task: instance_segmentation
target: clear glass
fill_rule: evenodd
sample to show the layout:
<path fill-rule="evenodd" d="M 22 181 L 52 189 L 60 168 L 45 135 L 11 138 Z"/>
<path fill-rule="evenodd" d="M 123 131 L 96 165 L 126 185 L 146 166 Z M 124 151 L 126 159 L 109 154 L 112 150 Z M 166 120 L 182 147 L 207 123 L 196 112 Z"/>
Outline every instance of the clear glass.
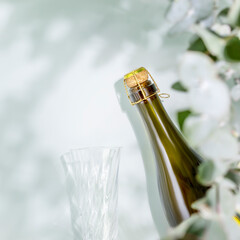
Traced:
<path fill-rule="evenodd" d="M 118 220 L 117 212 L 118 194 L 118 178 L 119 160 L 120 148 L 96 147 L 91 148 L 88 148 L 72 150 L 61 157 L 66 175 L 66 183 L 70 206 L 72 227 L 74 238 L 74 240 L 117 240 Z"/>

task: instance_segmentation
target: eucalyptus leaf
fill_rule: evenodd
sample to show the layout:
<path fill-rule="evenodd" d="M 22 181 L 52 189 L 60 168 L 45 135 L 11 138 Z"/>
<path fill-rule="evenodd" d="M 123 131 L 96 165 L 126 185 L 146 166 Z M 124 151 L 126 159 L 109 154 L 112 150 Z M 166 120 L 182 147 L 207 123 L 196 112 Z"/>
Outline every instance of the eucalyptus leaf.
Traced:
<path fill-rule="evenodd" d="M 181 131 L 183 130 L 183 126 L 186 119 L 190 116 L 192 112 L 189 110 L 183 110 L 185 111 L 178 112 L 178 123 L 181 130 Z"/>
<path fill-rule="evenodd" d="M 169 13 L 175 25 L 171 28 L 172 32 L 190 31 L 196 34 L 189 47 L 188 52 L 183 55 L 179 65 L 179 77 L 180 81 L 173 84 L 172 88 L 178 91 L 185 92 L 190 104 L 186 110 L 178 113 L 178 122 L 181 129 L 192 146 L 201 152 L 208 160 L 202 163 L 198 168 L 197 179 L 201 184 L 208 187 L 205 196 L 192 204 L 192 208 L 197 211 L 188 220 L 184 221 L 170 232 L 168 237 L 164 240 L 189 239 L 193 240 L 196 236 L 203 240 L 240 240 L 240 233 L 239 226 L 233 221 L 236 211 L 240 211 L 240 171 L 236 164 L 239 159 L 239 143 L 237 138 L 240 134 L 240 111 L 239 96 L 240 52 L 240 34 L 239 30 L 240 22 L 240 0 L 181 0 L 174 0 L 172 4 Z M 219 62 L 224 63 L 225 68 L 221 67 Z"/>
<path fill-rule="evenodd" d="M 205 162 L 204 162 L 199 166 L 198 171 L 197 178 L 198 180 L 202 185 L 209 186 L 213 183 L 215 179 L 215 175 L 216 167 L 213 161 L 207 161 Z"/>
<path fill-rule="evenodd" d="M 223 121 L 228 121 L 227 116 L 229 116 L 230 111 L 231 107 L 231 103 L 229 90 L 225 83 L 221 81 L 217 78 L 213 78 L 209 77 L 201 80 L 199 77 L 199 87 L 194 87 L 196 88 L 189 89 L 189 94 L 190 106 L 193 112 L 205 115 L 220 122 Z M 204 76 L 204 73 L 201 74 Z"/>
<path fill-rule="evenodd" d="M 206 196 L 206 200 L 207 204 L 212 210 L 216 212 L 217 202 L 217 197 L 218 193 L 217 192 L 218 190 L 216 185 L 213 186 L 207 191 Z"/>
<path fill-rule="evenodd" d="M 207 49 L 204 43 L 201 38 L 198 37 L 193 40 L 195 41 L 192 41 L 188 49 L 188 50 L 193 51 L 198 51 L 204 53 L 208 52 L 207 51 Z"/>
<path fill-rule="evenodd" d="M 210 31 L 198 25 L 195 25 L 194 27 L 194 31 L 201 37 L 210 53 L 222 60 L 224 57 L 224 53 L 223 55 L 225 44 L 226 44 L 225 40 L 219 37 Z"/>
<path fill-rule="evenodd" d="M 182 85 L 183 84 L 179 81 L 175 82 L 171 87 L 173 89 L 178 91 L 187 92 L 187 89 Z"/>
<path fill-rule="evenodd" d="M 214 9 L 215 1 L 213 0 L 200 0 L 202 1 L 196 0 L 192 0 L 192 4 L 194 12 L 196 15 L 197 20 L 199 21 L 206 18 L 211 15 Z"/>
<path fill-rule="evenodd" d="M 218 12 L 217 18 L 217 22 L 221 24 L 229 24 L 228 19 L 228 13 L 230 8 L 228 7 Z"/>
<path fill-rule="evenodd" d="M 231 121 L 232 127 L 232 133 L 237 137 L 239 137 L 240 135 L 240 106 L 239 101 L 232 101 L 232 117 Z M 240 155 L 238 158 L 240 159 Z M 236 94 L 235 97 L 237 97 Z"/>
<path fill-rule="evenodd" d="M 211 221 L 213 222 L 210 222 L 208 227 L 204 235 L 203 239 L 206 240 L 215 240 L 213 239 L 220 240 L 230 240 L 227 237 L 227 236 L 223 228 L 223 227 L 220 222 L 216 221 Z"/>
<path fill-rule="evenodd" d="M 191 13 L 193 13 L 193 11 L 191 10 L 189 10 L 185 17 L 180 21 L 178 22 L 174 25 L 173 26 L 170 30 L 170 34 L 174 34 L 184 32 L 189 32 L 191 27 L 196 23 L 197 19 L 196 20 L 196 15 Z"/>
<path fill-rule="evenodd" d="M 170 233 L 165 237 L 161 238 L 161 240 L 173 240 L 180 239 L 184 238 L 185 235 L 192 225 L 196 223 L 200 220 L 200 216 L 196 215 L 198 214 L 193 214 L 191 217 L 184 221 L 176 227 L 170 230 Z"/>
<path fill-rule="evenodd" d="M 222 184 L 219 188 L 219 211 L 225 216 L 230 217 L 234 216 L 236 207 L 236 196 L 232 191 L 227 188 L 225 188 Z"/>
<path fill-rule="evenodd" d="M 238 154 L 239 148 L 239 144 L 237 139 L 231 133 L 229 128 L 218 128 L 211 134 L 209 136 L 204 142 L 203 141 L 199 147 L 198 147 L 200 152 L 205 156 L 211 159 L 215 160 L 215 162 L 222 162 L 223 160 L 230 159 L 234 159 Z"/>
<path fill-rule="evenodd" d="M 229 8 L 231 7 L 234 1 L 235 0 L 216 0 L 215 3 L 215 5 L 217 13 L 218 14 L 224 11 L 227 13 Z"/>
<path fill-rule="evenodd" d="M 240 84 L 236 84 L 232 89 L 231 92 L 231 96 L 234 101 L 237 102 L 240 100 Z"/>
<path fill-rule="evenodd" d="M 203 162 L 199 167 L 198 170 L 197 178 L 200 183 L 207 186 L 211 185 L 218 182 L 218 179 L 220 179 L 225 175 L 228 170 L 228 164 L 224 162 L 220 161 L 214 161 L 211 160 Z"/>
<path fill-rule="evenodd" d="M 240 26 L 240 0 L 235 0 L 231 7 L 229 12 L 228 19 L 229 23 L 233 26 Z"/>
<path fill-rule="evenodd" d="M 181 0 L 179 1 L 173 0 L 168 10 L 166 15 L 166 19 L 170 22 L 174 23 L 175 24 L 180 21 L 185 17 L 187 13 L 190 8 L 190 0 Z"/>
<path fill-rule="evenodd" d="M 209 221 L 204 220 L 206 219 L 200 218 L 198 220 L 193 222 L 190 226 L 187 231 L 187 234 L 193 234 L 191 235 L 201 237 L 203 234 L 209 223 Z"/>
<path fill-rule="evenodd" d="M 237 182 L 234 182 L 235 179 L 233 180 L 226 177 L 226 174 L 224 177 L 219 179 L 218 182 L 222 187 L 228 189 L 232 191 L 235 191 L 237 186 L 239 185 L 235 183 Z"/>
<path fill-rule="evenodd" d="M 226 187 L 221 184 L 214 185 L 214 186 L 208 190 L 206 196 L 204 200 L 206 202 L 201 202 L 206 205 L 216 213 L 216 214 L 221 215 L 222 218 L 226 218 L 233 217 L 235 213 L 236 209 L 237 198 L 233 191 L 230 189 Z M 198 204 L 197 202 L 197 207 L 201 210 L 203 210 L 204 205 L 203 204 L 202 206 L 200 201 Z"/>
<path fill-rule="evenodd" d="M 229 179 L 230 180 L 238 186 L 240 185 L 240 172 L 236 170 L 230 169 L 225 176 L 225 178 Z"/>
<path fill-rule="evenodd" d="M 237 37 L 233 37 L 228 40 L 224 49 L 224 56 L 226 60 L 235 62 L 239 62 L 240 60 L 240 39 Z"/>
<path fill-rule="evenodd" d="M 189 31 L 193 24 L 201 22 L 202 25 L 209 26 L 211 25 L 214 19 L 215 9 L 215 0 L 188 0 L 190 1 L 184 0 L 174 0 L 170 6 L 170 7 L 167 13 L 167 19 L 172 23 L 175 25 L 171 28 L 170 33 L 177 33 L 187 31 Z"/>

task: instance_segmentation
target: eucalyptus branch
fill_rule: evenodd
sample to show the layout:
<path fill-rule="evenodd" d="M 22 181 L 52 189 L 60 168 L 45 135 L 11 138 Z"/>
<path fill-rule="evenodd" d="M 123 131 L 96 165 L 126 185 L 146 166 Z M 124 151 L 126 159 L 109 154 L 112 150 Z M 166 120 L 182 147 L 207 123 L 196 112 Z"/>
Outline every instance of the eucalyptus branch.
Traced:
<path fill-rule="evenodd" d="M 175 91 L 180 91 L 191 99 L 188 109 L 177 113 L 180 129 L 194 148 L 200 152 L 207 160 L 199 166 L 197 178 L 202 185 L 209 187 L 205 197 L 193 203 L 192 207 L 198 212 L 170 232 L 169 239 L 177 239 L 190 232 L 194 232 L 196 236 L 206 240 L 240 240 L 240 229 L 233 217 L 237 218 L 237 201 L 240 201 L 240 155 L 240 102 L 240 0 L 206 0 L 202 1 L 192 0 L 185 1 L 173 1 L 167 15 L 168 21 L 170 18 L 173 25 L 170 31 L 172 35 L 181 32 L 190 32 L 193 36 L 188 50 L 184 55 L 179 66 L 179 80 L 171 86 Z M 196 99 L 201 96 L 207 87 L 206 95 L 215 97 L 216 91 L 220 96 L 212 106 L 223 106 L 217 110 L 212 110 L 207 100 L 203 108 Z M 207 98 L 202 98 L 203 103 Z M 225 107 L 226 111 L 220 111 Z M 183 9 L 185 14 L 179 10 Z"/>

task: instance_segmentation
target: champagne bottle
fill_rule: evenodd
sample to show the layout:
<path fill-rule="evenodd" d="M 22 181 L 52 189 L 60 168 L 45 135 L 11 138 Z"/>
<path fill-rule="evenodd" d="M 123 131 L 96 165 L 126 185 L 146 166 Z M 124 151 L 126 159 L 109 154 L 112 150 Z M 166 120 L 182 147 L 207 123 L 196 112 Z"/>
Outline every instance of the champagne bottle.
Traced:
<path fill-rule="evenodd" d="M 188 146 L 183 137 L 169 117 L 162 104 L 159 94 L 159 90 L 155 82 L 147 70 L 142 67 L 124 76 L 124 81 L 125 87 L 129 98 L 132 105 L 136 105 L 148 131 L 155 157 L 158 180 L 158 187 L 161 200 L 165 210 L 165 214 L 171 226 L 176 226 L 191 215 L 195 211 L 191 208 L 191 204 L 198 199 L 204 196 L 207 188 L 201 185 L 196 179 L 197 168 L 201 163 L 203 161 L 201 157 Z"/>

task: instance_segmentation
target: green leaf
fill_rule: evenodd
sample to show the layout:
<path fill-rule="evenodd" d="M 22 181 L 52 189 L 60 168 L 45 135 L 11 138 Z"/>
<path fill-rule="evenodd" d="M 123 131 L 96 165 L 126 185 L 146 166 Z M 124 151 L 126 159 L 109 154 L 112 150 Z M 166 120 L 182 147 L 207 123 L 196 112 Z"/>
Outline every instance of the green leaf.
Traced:
<path fill-rule="evenodd" d="M 240 39 L 237 37 L 232 37 L 232 38 L 228 40 L 224 50 L 224 57 L 227 59 L 225 60 L 236 62 L 240 61 Z"/>
<path fill-rule="evenodd" d="M 240 184 L 240 172 L 238 170 L 234 170 L 232 169 L 230 170 L 229 170 L 225 176 L 228 180 L 229 179 L 237 185 L 239 186 Z"/>
<path fill-rule="evenodd" d="M 211 208 L 214 212 L 216 210 L 217 202 L 217 187 L 218 186 L 214 185 L 212 187 L 207 190 L 206 195 L 206 203 L 210 209 Z"/>
<path fill-rule="evenodd" d="M 221 16 L 219 17 L 223 16 L 227 16 L 229 12 L 229 7 L 227 7 L 225 8 L 219 12 L 218 16 Z"/>
<path fill-rule="evenodd" d="M 190 110 L 186 110 L 184 111 L 178 112 L 178 123 L 181 130 L 181 131 L 183 130 L 183 126 L 185 121 L 192 113 Z"/>
<path fill-rule="evenodd" d="M 198 171 L 197 178 L 200 183 L 206 186 L 212 185 L 213 183 L 217 183 L 221 182 L 221 181 L 227 172 L 229 168 L 229 166 L 226 162 L 220 161 L 205 161 L 198 167 Z"/>
<path fill-rule="evenodd" d="M 193 222 L 192 224 L 187 231 L 187 234 L 190 234 L 195 236 L 199 236 L 199 237 L 203 235 L 204 232 L 208 225 L 209 221 L 204 220 L 206 219 L 199 218 L 198 221 Z"/>
<path fill-rule="evenodd" d="M 208 186 L 212 184 L 214 180 L 215 174 L 215 166 L 213 161 L 207 161 L 205 162 L 204 162 L 199 166 L 198 171 L 197 178 L 200 183 L 206 186 Z"/>
<path fill-rule="evenodd" d="M 198 38 L 193 41 L 188 49 L 188 50 L 192 51 L 196 51 L 203 52 L 203 53 L 207 52 L 207 49 L 204 43 L 201 38 L 198 37 Z"/>
<path fill-rule="evenodd" d="M 205 45 L 210 53 L 220 59 L 223 59 L 223 53 L 225 45 L 225 40 L 221 38 L 215 34 L 208 30 L 198 25 L 197 24 L 194 28 L 195 32 L 201 37 Z"/>
<path fill-rule="evenodd" d="M 213 61 L 215 61 L 218 59 L 210 53 L 207 48 L 205 44 L 201 38 L 199 37 L 193 41 L 188 49 L 188 50 L 193 51 L 201 52 L 206 54 L 207 55 L 211 58 L 212 58 Z"/>
<path fill-rule="evenodd" d="M 178 91 L 187 92 L 187 89 L 182 85 L 183 84 L 179 81 L 175 82 L 171 87 L 173 89 Z"/>

